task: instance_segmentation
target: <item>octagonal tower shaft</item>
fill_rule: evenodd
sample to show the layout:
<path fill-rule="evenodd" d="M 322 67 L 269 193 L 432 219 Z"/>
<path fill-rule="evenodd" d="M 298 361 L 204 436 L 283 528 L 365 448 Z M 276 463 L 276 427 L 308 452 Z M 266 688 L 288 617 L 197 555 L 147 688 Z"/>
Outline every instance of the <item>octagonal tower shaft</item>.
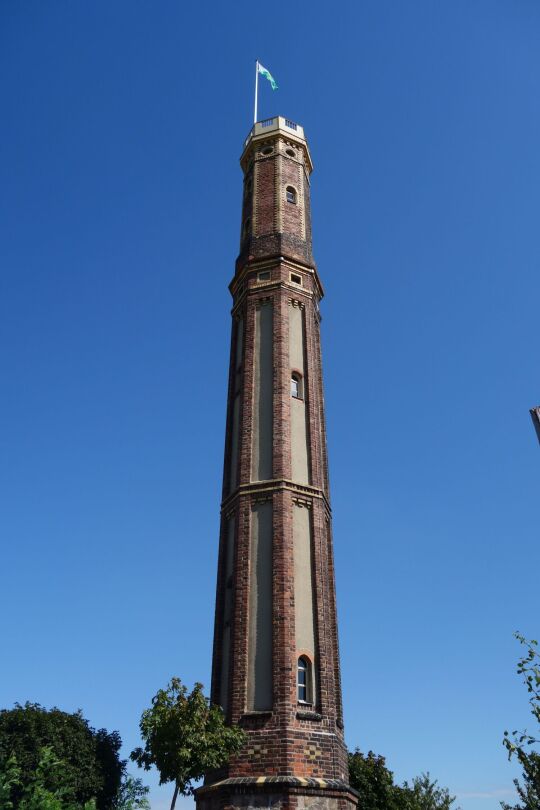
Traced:
<path fill-rule="evenodd" d="M 229 721 L 239 724 L 248 734 L 248 743 L 222 772 L 209 774 L 196 799 L 202 810 L 212 810 L 216 807 L 267 806 L 269 801 L 284 808 L 319 804 L 342 810 L 356 804 L 348 783 L 346 749 L 344 745 L 321 360 L 319 303 L 323 293 L 312 254 L 310 195 L 311 158 L 302 127 L 280 117 L 256 123 L 245 142 L 241 162 L 244 175 L 240 252 L 230 289 L 233 297 L 231 350 L 212 678 L 212 700 L 222 706 Z"/>

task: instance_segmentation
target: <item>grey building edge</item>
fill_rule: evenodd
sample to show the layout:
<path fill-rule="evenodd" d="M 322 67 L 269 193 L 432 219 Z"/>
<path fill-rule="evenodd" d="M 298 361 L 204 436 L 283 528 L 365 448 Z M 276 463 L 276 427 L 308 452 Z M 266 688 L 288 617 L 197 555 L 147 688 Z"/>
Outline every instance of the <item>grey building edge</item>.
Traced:
<path fill-rule="evenodd" d="M 530 409 L 530 413 L 537 436 L 540 444 L 540 406 L 537 406 Z"/>

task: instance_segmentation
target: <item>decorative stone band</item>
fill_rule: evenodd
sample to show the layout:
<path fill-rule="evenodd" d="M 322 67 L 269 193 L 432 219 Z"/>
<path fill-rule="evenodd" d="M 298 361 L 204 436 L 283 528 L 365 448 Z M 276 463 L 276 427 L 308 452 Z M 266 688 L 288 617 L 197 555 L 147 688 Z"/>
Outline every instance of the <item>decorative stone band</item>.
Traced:
<path fill-rule="evenodd" d="M 196 790 L 196 795 L 200 796 L 211 791 L 221 789 L 246 790 L 250 791 L 261 788 L 271 789 L 278 785 L 280 790 L 284 788 L 298 790 L 303 793 L 307 789 L 318 791 L 322 790 L 341 793 L 348 793 L 356 800 L 359 794 L 348 784 L 341 780 L 329 779 L 296 777 L 288 776 L 261 776 L 229 778 L 209 785 L 204 785 Z"/>
<path fill-rule="evenodd" d="M 286 479 L 269 479 L 264 481 L 241 484 L 222 501 L 222 509 L 226 514 L 235 507 L 232 506 L 239 495 L 251 495 L 262 492 L 269 493 L 282 490 L 289 490 L 300 496 L 304 495 L 306 499 L 304 506 L 308 503 L 307 498 L 317 498 L 323 501 L 328 512 L 331 512 L 330 505 L 323 490 L 313 486 L 304 484 L 300 484 L 294 481 Z"/>

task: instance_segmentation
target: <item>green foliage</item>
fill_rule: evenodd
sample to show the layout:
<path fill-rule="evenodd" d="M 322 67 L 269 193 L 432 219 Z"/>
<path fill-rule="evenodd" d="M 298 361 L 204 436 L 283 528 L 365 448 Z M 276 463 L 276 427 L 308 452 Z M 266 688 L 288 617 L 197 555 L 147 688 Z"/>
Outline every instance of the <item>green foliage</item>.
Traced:
<path fill-rule="evenodd" d="M 359 806 L 364 810 L 449 810 L 455 799 L 446 788 L 439 787 L 437 781 L 431 781 L 429 774 L 424 774 L 414 779 L 410 785 L 406 782 L 401 786 L 394 784 L 393 774 L 386 766 L 385 758 L 374 754 L 371 750 L 366 756 L 356 749 L 354 753 L 349 753 L 349 771 L 350 785 L 360 793 Z"/>
<path fill-rule="evenodd" d="M 439 787 L 437 780 L 431 781 L 429 773 L 424 773 L 420 776 L 414 778 L 411 786 L 405 781 L 402 787 L 397 787 L 398 795 L 398 806 L 406 810 L 450 810 L 451 806 L 455 800 L 455 796 L 451 796 L 448 789 Z"/>
<path fill-rule="evenodd" d="M 39 705 L 27 702 L 24 706 L 16 704 L 14 708 L 0 711 L 0 767 L 13 753 L 21 770 L 20 785 L 13 793 L 16 808 L 24 790 L 31 781 L 38 768 L 42 749 L 50 749 L 52 755 L 63 763 L 62 769 L 49 768 L 47 779 L 47 789 L 55 795 L 61 790 L 63 802 L 78 807 L 95 798 L 97 810 L 108 810 L 114 806 L 125 764 L 119 757 L 121 739 L 117 732 L 108 733 L 105 729 L 93 730 L 80 712 L 70 714 L 54 708 L 49 711 Z"/>
<path fill-rule="evenodd" d="M 141 779 L 126 775 L 122 781 L 115 805 L 115 810 L 150 810 L 150 803 L 147 797 L 149 792 L 149 788 L 143 784 Z"/>
<path fill-rule="evenodd" d="M 147 790 L 139 780 L 126 775 L 126 761 L 119 758 L 121 739 L 118 732 L 108 733 L 105 729 L 93 730 L 79 712 L 70 714 L 55 708 L 48 711 L 38 704 L 27 703 L 23 706 L 17 703 L 13 709 L 0 711 L 0 810 L 136 810 L 148 810 Z"/>
<path fill-rule="evenodd" d="M 12 794 L 20 783 L 20 770 L 16 758 L 12 753 L 3 764 L 0 764 L 0 810 L 11 810 L 14 806 L 12 799 Z"/>
<path fill-rule="evenodd" d="M 540 742 L 537 731 L 535 736 L 530 734 L 525 730 L 521 731 L 515 730 L 510 733 L 505 730 L 503 743 L 507 750 L 509 759 L 515 756 L 523 769 L 523 782 L 515 778 L 514 783 L 520 801 L 514 805 L 500 803 L 504 810 L 540 810 L 540 754 L 530 748 Z M 523 676 L 523 681 L 527 689 L 532 716 L 540 730 L 540 654 L 537 640 L 528 640 L 516 631 L 515 636 L 521 644 L 525 646 L 526 652 L 517 664 L 517 673 Z"/>
<path fill-rule="evenodd" d="M 245 733 L 237 727 L 227 726 L 221 708 L 210 703 L 203 693 L 202 684 L 196 683 L 190 694 L 179 678 L 173 678 L 166 688 L 159 690 L 152 700 L 152 706 L 143 712 L 140 722 L 140 730 L 145 748 L 136 748 L 131 754 L 131 759 L 147 771 L 154 765 L 160 773 L 160 784 L 175 782 L 175 792 L 172 804 L 173 808 L 178 791 L 184 795 L 191 795 L 194 790 L 193 783 L 203 777 L 208 771 L 219 768 L 227 762 L 231 755 L 239 751 L 245 741 Z"/>
<path fill-rule="evenodd" d="M 71 804 L 68 797 L 70 790 L 62 776 L 65 763 L 57 759 L 50 748 L 44 746 L 39 753 L 39 758 L 36 770 L 23 781 L 21 770 L 14 755 L 10 756 L 0 771 L 0 810 L 10 810 L 15 807 L 19 810 L 96 810 L 95 800 L 87 801 L 83 806 Z M 58 783 L 54 792 L 49 789 L 49 785 L 54 779 Z M 19 797 L 15 802 L 13 796 L 19 793 Z"/>
<path fill-rule="evenodd" d="M 371 750 L 364 756 L 357 748 L 354 753 L 349 753 L 349 778 L 351 786 L 360 793 L 359 807 L 363 810 L 389 810 L 392 806 L 394 786 L 392 772 L 387 769 L 384 756 L 375 755 Z"/>

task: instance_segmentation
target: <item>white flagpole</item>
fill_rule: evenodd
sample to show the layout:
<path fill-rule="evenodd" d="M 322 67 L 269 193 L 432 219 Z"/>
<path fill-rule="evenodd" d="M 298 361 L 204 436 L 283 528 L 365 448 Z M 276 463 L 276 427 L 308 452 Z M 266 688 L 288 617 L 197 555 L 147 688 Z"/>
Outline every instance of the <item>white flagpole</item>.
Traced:
<path fill-rule="evenodd" d="M 257 121 L 258 95 L 258 77 L 259 73 L 258 68 L 259 64 L 257 59 L 256 61 L 256 70 L 255 91 L 254 114 L 254 125 Z"/>

